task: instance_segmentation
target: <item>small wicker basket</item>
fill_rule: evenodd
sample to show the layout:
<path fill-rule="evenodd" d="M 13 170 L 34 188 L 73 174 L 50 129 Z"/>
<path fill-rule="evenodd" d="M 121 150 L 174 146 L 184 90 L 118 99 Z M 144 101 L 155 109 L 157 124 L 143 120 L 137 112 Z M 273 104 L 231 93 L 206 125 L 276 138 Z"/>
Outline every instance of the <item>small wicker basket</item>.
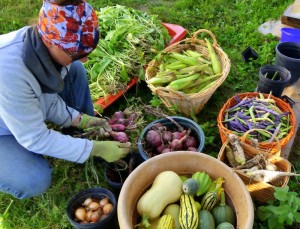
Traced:
<path fill-rule="evenodd" d="M 262 182 L 257 181 L 237 170 L 234 170 L 237 174 L 243 181 L 251 195 L 253 199 L 255 199 L 261 202 L 265 203 L 271 200 L 274 200 L 275 187 L 279 187 L 283 188 L 288 184 L 289 180 L 289 176 L 282 177 L 275 180 L 272 184 L 268 183 Z M 268 153 L 262 150 L 255 148 L 248 144 L 241 142 L 244 152 L 246 157 L 252 158 L 259 153 L 263 153 L 268 160 L 272 163 L 275 164 L 279 171 L 287 172 L 291 172 L 291 165 L 289 161 L 281 157 L 274 155 Z M 228 165 L 230 165 L 226 157 L 225 147 L 229 144 L 228 139 L 222 146 L 219 153 L 218 158 L 219 160 Z"/>
<path fill-rule="evenodd" d="M 295 131 L 296 123 L 296 117 L 293 110 L 289 104 L 282 100 L 274 96 L 270 97 L 275 100 L 276 105 L 281 111 L 285 112 L 289 112 L 290 116 L 290 124 L 291 128 L 288 133 L 285 137 L 279 140 L 280 145 L 275 141 L 269 143 L 267 142 L 260 142 L 259 145 L 260 148 L 273 154 L 277 154 L 290 140 L 294 135 Z M 233 132 L 232 131 L 228 129 L 223 125 L 223 121 L 225 116 L 226 110 L 232 107 L 237 104 L 236 103 L 235 96 L 233 96 L 224 104 L 219 113 L 217 119 L 219 132 L 221 139 L 222 143 L 226 142 L 228 134 Z M 241 100 L 246 97 L 248 98 L 252 98 L 258 96 L 259 92 L 248 92 L 246 93 L 242 93 L 237 95 Z M 250 144 L 250 140 L 249 139 L 245 139 L 245 143 Z M 269 95 L 267 94 L 263 94 L 266 99 Z M 242 137 L 238 138 L 242 139 Z"/>
<path fill-rule="evenodd" d="M 201 33 L 205 33 L 209 34 L 213 41 L 212 45 L 221 63 L 222 67 L 222 74 L 220 78 L 216 81 L 214 85 L 206 90 L 202 91 L 198 93 L 188 94 L 163 87 L 157 87 L 147 82 L 152 78 L 155 77 L 159 69 L 160 62 L 156 60 L 152 60 L 148 65 L 146 71 L 146 75 L 145 79 L 149 88 L 150 88 L 153 93 L 160 97 L 166 107 L 172 111 L 178 111 L 184 115 L 190 117 L 194 114 L 199 113 L 215 91 L 224 81 L 227 77 L 230 70 L 230 61 L 227 55 L 219 46 L 213 33 L 208 30 L 202 29 L 196 31 L 191 38 L 187 38 L 172 45 L 163 50 L 165 52 L 181 52 L 185 50 L 193 50 L 201 53 L 204 57 L 208 58 L 209 54 L 207 46 L 205 40 L 200 40 L 196 37 Z"/>

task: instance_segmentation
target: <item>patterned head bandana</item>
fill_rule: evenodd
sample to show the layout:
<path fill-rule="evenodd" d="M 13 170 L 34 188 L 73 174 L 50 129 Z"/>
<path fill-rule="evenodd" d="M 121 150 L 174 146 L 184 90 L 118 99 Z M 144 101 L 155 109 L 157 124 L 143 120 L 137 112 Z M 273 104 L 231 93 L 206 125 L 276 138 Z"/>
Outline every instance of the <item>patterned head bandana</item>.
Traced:
<path fill-rule="evenodd" d="M 44 0 L 43 5 L 40 11 L 37 26 L 38 32 L 45 43 L 49 45 L 54 45 L 69 53 L 74 57 L 80 57 L 87 55 L 94 50 L 97 45 L 99 38 L 99 30 L 98 19 L 96 13 L 90 5 L 86 2 L 81 2 L 76 5 L 65 5 L 63 6 L 52 3 L 53 1 Z"/>

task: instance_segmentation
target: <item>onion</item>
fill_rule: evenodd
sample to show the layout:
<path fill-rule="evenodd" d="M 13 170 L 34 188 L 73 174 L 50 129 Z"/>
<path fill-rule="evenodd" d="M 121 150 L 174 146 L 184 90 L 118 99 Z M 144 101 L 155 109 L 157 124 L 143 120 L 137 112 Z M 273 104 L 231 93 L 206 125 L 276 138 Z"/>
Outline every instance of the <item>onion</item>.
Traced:
<path fill-rule="evenodd" d="M 92 222 L 98 222 L 100 218 L 101 214 L 99 211 L 96 211 L 92 213 L 90 220 Z"/>
<path fill-rule="evenodd" d="M 190 136 L 188 136 L 184 142 L 184 144 L 183 142 L 185 148 L 194 147 L 196 148 L 197 146 L 197 142 L 195 138 L 196 137 Z"/>
<path fill-rule="evenodd" d="M 100 206 L 98 202 L 91 202 L 88 207 L 89 209 L 93 211 L 97 210 Z"/>
<path fill-rule="evenodd" d="M 185 133 L 181 132 L 175 131 L 177 132 L 173 132 L 172 135 L 172 140 L 176 139 L 180 139 L 185 135 L 183 134 Z"/>
<path fill-rule="evenodd" d="M 136 114 L 134 113 L 130 114 L 130 115 L 124 122 L 125 125 L 128 126 L 135 124 L 134 123 L 134 119 L 136 118 Z"/>
<path fill-rule="evenodd" d="M 165 145 L 162 144 L 157 147 L 156 148 L 157 153 L 160 153 L 166 148 Z"/>
<path fill-rule="evenodd" d="M 110 134 L 112 136 L 115 141 L 122 142 L 122 143 L 129 142 L 129 138 L 127 134 L 124 132 L 117 132 L 111 131 Z"/>
<path fill-rule="evenodd" d="M 113 131 L 125 131 L 126 130 L 126 126 L 122 124 L 111 124 L 110 127 L 111 127 Z"/>
<path fill-rule="evenodd" d="M 162 144 L 162 141 L 160 136 L 158 132 L 154 130 L 149 130 L 146 135 L 146 142 L 152 146 L 152 147 L 156 147 Z"/>
<path fill-rule="evenodd" d="M 179 139 L 175 139 L 171 141 L 173 142 L 170 143 L 170 147 L 174 150 L 176 151 L 177 150 L 182 150 L 183 149 L 183 145 L 181 141 Z"/>
<path fill-rule="evenodd" d="M 83 206 L 87 206 L 92 202 L 92 198 L 88 198 L 86 199 L 85 199 L 84 203 L 83 201 Z"/>
<path fill-rule="evenodd" d="M 84 220 L 86 216 L 86 210 L 84 208 L 80 207 L 76 209 L 75 213 L 75 217 L 79 220 Z"/>
<path fill-rule="evenodd" d="M 109 200 L 108 197 L 104 197 L 106 198 L 101 199 L 99 203 L 101 207 L 105 206 L 108 202 L 109 204 Z"/>
<path fill-rule="evenodd" d="M 164 131 L 162 134 L 162 140 L 166 143 L 172 140 L 172 133 L 169 131 Z"/>
<path fill-rule="evenodd" d="M 113 205 L 111 203 L 107 203 L 103 208 L 103 213 L 104 215 L 108 215 L 112 210 L 113 209 Z"/>
<path fill-rule="evenodd" d="M 123 119 L 124 117 L 124 115 L 122 111 L 116 111 L 113 116 L 117 119 Z"/>
<path fill-rule="evenodd" d="M 187 151 L 192 151 L 197 152 L 197 148 L 193 147 L 188 147 Z"/>
<path fill-rule="evenodd" d="M 173 151 L 168 147 L 167 147 L 163 149 L 161 153 L 167 153 Z"/>

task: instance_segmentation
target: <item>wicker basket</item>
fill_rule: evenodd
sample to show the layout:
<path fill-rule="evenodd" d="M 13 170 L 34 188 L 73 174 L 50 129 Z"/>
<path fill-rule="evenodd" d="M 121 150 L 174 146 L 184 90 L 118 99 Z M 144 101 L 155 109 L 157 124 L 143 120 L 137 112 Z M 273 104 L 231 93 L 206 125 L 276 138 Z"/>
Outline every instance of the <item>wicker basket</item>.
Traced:
<path fill-rule="evenodd" d="M 265 203 L 271 200 L 274 200 L 275 187 L 279 187 L 283 188 L 288 184 L 289 180 L 289 176 L 282 177 L 276 180 L 271 184 L 257 181 L 244 174 L 239 171 L 235 171 L 237 174 L 243 181 L 249 191 L 252 198 Z M 263 153 L 269 161 L 277 166 L 278 170 L 286 172 L 291 172 L 291 165 L 288 160 L 278 156 L 266 153 L 265 151 L 255 148 L 245 143 L 241 142 L 241 144 L 244 150 L 245 156 L 249 158 L 252 158 L 259 153 Z M 228 165 L 228 161 L 226 157 L 225 148 L 228 143 L 228 139 L 223 145 L 219 152 L 218 159 L 224 163 Z"/>
<path fill-rule="evenodd" d="M 159 69 L 160 62 L 153 60 L 150 62 L 146 70 L 146 81 L 149 87 L 153 93 L 160 97 L 166 107 L 172 111 L 178 111 L 188 117 L 191 117 L 191 115 L 199 113 L 215 91 L 224 81 L 227 77 L 230 70 L 230 61 L 226 53 L 221 49 L 217 43 L 215 36 L 209 30 L 201 29 L 195 32 L 191 38 L 188 38 L 174 44 L 164 49 L 164 52 L 181 52 L 185 50 L 193 50 L 201 53 L 204 57 L 208 58 L 209 54 L 207 46 L 205 40 L 201 40 L 197 39 L 197 35 L 201 33 L 208 33 L 213 40 L 212 44 L 217 55 L 221 63 L 222 67 L 222 73 L 221 77 L 217 80 L 213 86 L 203 91 L 198 93 L 188 94 L 163 87 L 156 87 L 149 83 L 148 82 L 151 78 L 155 77 Z"/>
<path fill-rule="evenodd" d="M 275 141 L 269 143 L 265 142 L 260 142 L 259 145 L 260 148 L 273 154 L 277 154 L 290 140 L 294 135 L 295 131 L 296 123 L 296 117 L 293 110 L 290 106 L 289 104 L 278 98 L 274 96 L 270 97 L 275 100 L 276 106 L 284 112 L 289 112 L 290 114 L 290 124 L 291 128 L 288 133 L 285 137 L 279 140 L 280 144 L 279 144 Z M 224 104 L 219 113 L 217 119 L 219 131 L 222 143 L 224 143 L 227 139 L 227 135 L 232 132 L 232 131 L 226 128 L 223 124 L 223 122 L 226 110 L 230 108 L 236 104 L 235 96 L 232 96 L 225 104 Z M 259 92 L 246 92 L 248 93 L 243 93 L 236 95 L 237 96 L 242 100 L 244 97 L 251 98 L 258 96 Z M 245 143 L 250 144 L 250 140 L 246 138 Z M 266 99 L 269 95 L 267 94 L 263 94 Z M 241 136 L 240 139 L 242 138 Z"/>

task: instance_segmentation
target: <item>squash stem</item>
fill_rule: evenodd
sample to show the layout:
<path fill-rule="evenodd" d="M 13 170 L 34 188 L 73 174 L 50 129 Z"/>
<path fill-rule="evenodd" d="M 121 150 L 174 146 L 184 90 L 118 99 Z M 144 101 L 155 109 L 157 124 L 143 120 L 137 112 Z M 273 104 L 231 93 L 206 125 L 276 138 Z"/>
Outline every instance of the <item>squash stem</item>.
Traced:
<path fill-rule="evenodd" d="M 220 205 L 225 206 L 225 193 L 223 188 L 221 191 L 221 200 Z"/>

